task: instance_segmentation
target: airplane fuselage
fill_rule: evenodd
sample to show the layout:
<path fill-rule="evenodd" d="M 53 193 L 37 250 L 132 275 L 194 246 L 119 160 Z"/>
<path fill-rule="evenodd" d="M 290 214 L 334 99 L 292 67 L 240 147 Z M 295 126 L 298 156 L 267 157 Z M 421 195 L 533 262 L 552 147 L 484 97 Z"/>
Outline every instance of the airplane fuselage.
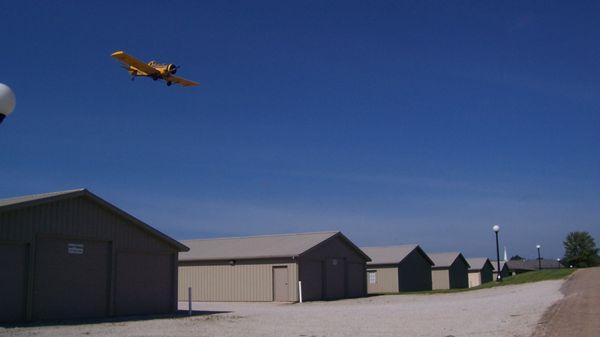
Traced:
<path fill-rule="evenodd" d="M 157 70 L 161 74 L 150 75 L 139 69 L 135 67 L 130 65 L 126 67 L 128 72 L 133 76 L 150 77 L 156 80 L 160 78 L 165 79 L 170 75 L 175 74 L 177 70 L 176 66 L 172 64 L 163 64 L 153 61 L 146 63 L 151 67 Z"/>

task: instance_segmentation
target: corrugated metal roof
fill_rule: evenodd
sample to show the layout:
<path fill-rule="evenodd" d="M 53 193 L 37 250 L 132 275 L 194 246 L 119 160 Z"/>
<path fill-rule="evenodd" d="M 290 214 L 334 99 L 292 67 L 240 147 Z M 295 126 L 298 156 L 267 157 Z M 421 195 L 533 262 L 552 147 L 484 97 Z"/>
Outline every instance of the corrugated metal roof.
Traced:
<path fill-rule="evenodd" d="M 509 269 L 512 270 L 539 270 L 539 263 L 537 259 L 532 259 L 530 260 L 511 260 L 506 262 Z M 561 263 L 555 260 L 547 259 L 541 259 L 541 263 L 542 269 L 556 269 L 565 267 Z"/>
<path fill-rule="evenodd" d="M 80 197 L 86 197 L 90 199 L 113 212 L 118 214 L 131 222 L 140 228 L 175 247 L 180 251 L 187 251 L 189 248 L 184 245 L 156 229 L 115 206 L 84 188 L 77 189 L 39 194 L 21 196 L 12 198 L 0 199 L 0 211 L 11 210 L 64 199 Z"/>
<path fill-rule="evenodd" d="M 416 244 L 407 244 L 403 245 L 390 246 L 376 247 L 361 247 L 361 249 L 373 260 L 368 264 L 372 265 L 379 264 L 395 264 L 399 263 L 407 257 L 411 253 L 415 250 L 419 250 L 422 255 L 433 264 L 433 263 L 424 251 Z"/>
<path fill-rule="evenodd" d="M 491 265 L 491 263 L 488 258 L 481 257 L 477 258 L 467 258 L 467 262 L 468 262 L 470 266 L 469 270 L 474 271 L 483 269 L 486 264 L 486 263 L 490 262 Z"/>
<path fill-rule="evenodd" d="M 85 189 L 72 189 L 74 190 L 69 190 L 53 192 L 40 194 L 36 194 L 16 197 L 0 199 L 0 207 L 18 204 L 27 202 L 40 200 L 53 197 L 70 194 L 76 192 L 81 192 Z"/>
<path fill-rule="evenodd" d="M 468 262 L 464 258 L 461 253 L 457 252 L 445 252 L 447 253 L 442 253 L 428 254 L 431 259 L 434 263 L 433 267 L 438 268 L 446 268 L 451 266 L 457 258 L 462 258 L 468 265 Z"/>
<path fill-rule="evenodd" d="M 334 236 L 340 235 L 344 238 L 340 231 L 329 231 L 323 232 L 299 233 L 257 236 L 186 240 L 181 242 L 190 248 L 189 252 L 180 254 L 179 261 L 222 260 L 296 257 Z"/>

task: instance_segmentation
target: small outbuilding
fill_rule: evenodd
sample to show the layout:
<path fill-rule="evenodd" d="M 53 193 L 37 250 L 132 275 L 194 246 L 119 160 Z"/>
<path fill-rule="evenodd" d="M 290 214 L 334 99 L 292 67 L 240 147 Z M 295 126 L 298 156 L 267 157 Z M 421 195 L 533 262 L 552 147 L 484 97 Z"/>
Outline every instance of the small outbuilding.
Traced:
<path fill-rule="evenodd" d="M 493 266 L 488 258 L 468 258 L 467 261 L 470 266 L 468 273 L 468 278 L 469 288 L 478 286 L 485 283 L 493 281 Z"/>
<path fill-rule="evenodd" d="M 470 266 L 462 254 L 458 252 L 450 252 L 446 253 L 428 254 L 434 263 L 432 267 L 432 286 L 433 290 L 461 288 L 468 288 L 468 271 Z"/>
<path fill-rule="evenodd" d="M 0 200 L 0 303 L 0 322 L 8 322 L 32 320 L 56 320 L 144 314 L 171 313 L 177 311 L 177 265 L 178 253 L 187 250 L 185 246 L 84 189 L 34 195 Z"/>
<path fill-rule="evenodd" d="M 188 299 L 188 288 L 192 287 L 192 301 L 268 301 L 287 302 L 317 300 L 329 300 L 364 296 L 366 292 L 365 271 L 369 257 L 345 236 L 340 232 L 330 232 L 302 233 L 290 234 L 227 238 L 188 240 L 181 242 L 190 247 L 190 251 L 179 256 L 179 299 L 183 301 Z"/>
<path fill-rule="evenodd" d="M 372 261 L 367 263 L 367 290 L 369 294 L 432 290 L 432 278 L 431 269 L 433 262 L 421 248 L 415 244 L 404 245 L 380 247 L 362 247 L 361 249 L 370 257 Z"/>
<path fill-rule="evenodd" d="M 507 263 L 506 262 L 501 260 L 502 261 L 499 261 L 501 273 L 500 274 L 502 278 L 503 279 L 511 275 L 511 273 Z M 490 259 L 493 269 L 493 280 L 497 280 L 498 276 L 497 267 L 498 261 L 496 260 L 492 260 Z"/>

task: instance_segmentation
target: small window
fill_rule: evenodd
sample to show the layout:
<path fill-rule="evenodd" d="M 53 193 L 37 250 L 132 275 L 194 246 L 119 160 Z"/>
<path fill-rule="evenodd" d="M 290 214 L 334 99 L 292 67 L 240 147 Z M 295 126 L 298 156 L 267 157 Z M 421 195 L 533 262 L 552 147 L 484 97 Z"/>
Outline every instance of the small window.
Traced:
<path fill-rule="evenodd" d="M 371 284 L 375 284 L 377 280 L 376 277 L 376 272 L 374 271 L 369 271 L 368 273 L 369 283 Z"/>

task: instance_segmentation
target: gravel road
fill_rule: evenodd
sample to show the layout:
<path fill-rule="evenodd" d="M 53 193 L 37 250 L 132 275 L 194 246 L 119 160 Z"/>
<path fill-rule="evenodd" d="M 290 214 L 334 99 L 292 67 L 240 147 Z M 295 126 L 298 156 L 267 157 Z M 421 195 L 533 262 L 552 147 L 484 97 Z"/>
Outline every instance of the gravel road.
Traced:
<path fill-rule="evenodd" d="M 600 336 L 600 268 L 591 268 L 576 271 L 561 288 L 565 296 L 564 298 L 554 304 L 544 315 L 533 336 L 534 337 L 596 337 Z"/>
<path fill-rule="evenodd" d="M 541 282 L 448 294 L 418 295 L 392 295 L 326 302 L 315 302 L 299 304 L 259 303 L 194 303 L 194 310 L 226 312 L 217 314 L 201 314 L 191 317 L 170 318 L 72 325 L 23 327 L 0 329 L 0 335 L 5 336 L 168 336 L 298 336 L 406 336 L 415 337 L 420 336 L 459 337 L 466 336 L 481 337 L 490 336 L 527 337 L 533 332 L 544 311 L 563 296 L 560 291 L 563 281 L 545 281 Z M 185 309 L 185 303 L 180 303 L 180 308 Z"/>

